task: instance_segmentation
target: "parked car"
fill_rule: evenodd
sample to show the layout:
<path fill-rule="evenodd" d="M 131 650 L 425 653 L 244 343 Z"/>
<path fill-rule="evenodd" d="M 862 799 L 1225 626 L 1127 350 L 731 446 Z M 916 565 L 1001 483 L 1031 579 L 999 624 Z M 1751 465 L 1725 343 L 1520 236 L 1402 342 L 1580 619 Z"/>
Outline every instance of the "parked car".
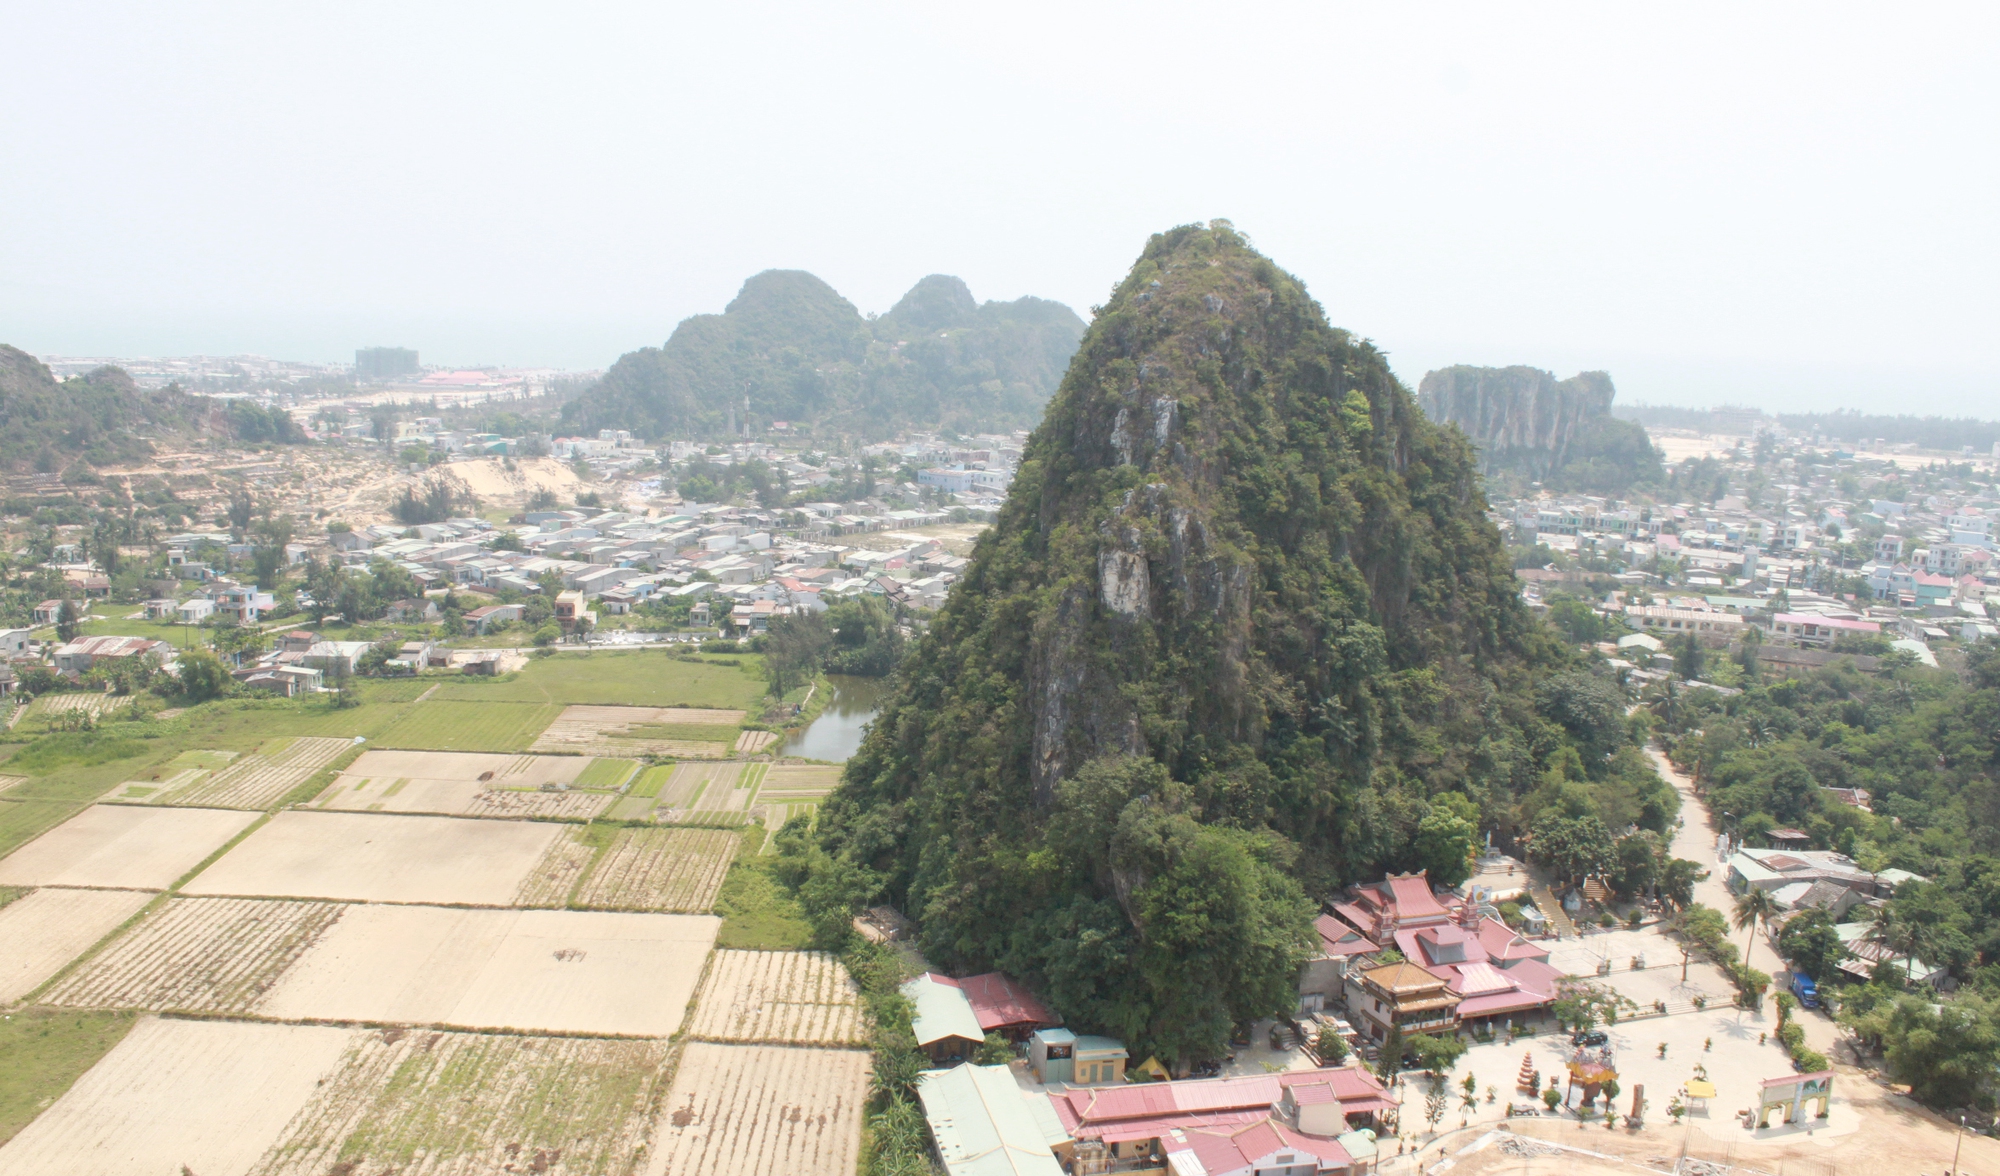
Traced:
<path fill-rule="evenodd" d="M 1815 983 L 1811 977 L 1799 972 L 1793 972 L 1790 986 L 1793 994 L 1803 1008 L 1816 1009 L 1821 1007 Z"/>
<path fill-rule="evenodd" d="M 1591 1047 L 1599 1047 L 1608 1044 L 1608 1037 L 1605 1032 L 1596 1030 L 1577 1032 L 1572 1038 L 1572 1044 L 1576 1046 Z"/>

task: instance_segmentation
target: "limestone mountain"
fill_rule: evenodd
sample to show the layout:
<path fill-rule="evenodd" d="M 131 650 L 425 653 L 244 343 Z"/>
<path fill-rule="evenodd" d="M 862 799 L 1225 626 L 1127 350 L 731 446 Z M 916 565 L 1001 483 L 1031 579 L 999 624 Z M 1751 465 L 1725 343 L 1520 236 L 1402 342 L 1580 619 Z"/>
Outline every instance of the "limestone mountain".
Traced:
<path fill-rule="evenodd" d="M 1607 372 L 1589 371 L 1558 382 L 1552 373 L 1526 366 L 1495 368 L 1459 365 L 1426 373 L 1419 386 L 1419 404 L 1432 419 L 1458 425 L 1477 446 L 1482 473 L 1499 480 L 1502 488 L 1516 493 L 1537 480 L 1550 490 L 1623 495 L 1637 485 L 1663 482 L 1665 470 L 1642 425 L 1612 417 L 1615 389 Z"/>
<path fill-rule="evenodd" d="M 1156 235 L 1089 329 L 1023 459 L 1004 510 L 897 676 L 891 696 L 822 815 L 803 893 L 821 910 L 889 900 L 918 921 L 929 957 L 953 968 L 1001 967 L 1030 979 L 1079 1030 L 1111 1032 L 1159 1056 L 1216 1057 L 1232 1024 L 1294 1008 L 1296 967 L 1312 940 L 1313 899 L 1383 870 L 1425 867 L 1462 878 L 1476 820 L 1510 829 L 1549 775 L 1611 779 L 1604 755 L 1563 754 L 1573 737 L 1537 711 L 1533 685 L 1568 657 L 1521 604 L 1464 437 L 1427 419 L 1374 346 L 1330 325 L 1300 283 L 1255 251 L 1224 221 Z"/>
<path fill-rule="evenodd" d="M 648 437 L 760 430 L 776 420 L 827 432 L 879 439 L 909 428 L 975 431 L 1027 427 L 1038 419 L 1084 329 L 1081 320 L 1065 305 L 1036 298 L 979 304 L 959 278 L 938 274 L 924 278 L 887 313 L 871 321 L 823 281 L 804 271 L 770 270 L 751 277 L 721 315 L 696 315 L 680 323 L 664 346 L 627 353 L 596 384 L 564 408 L 567 429 L 625 428 Z"/>
<path fill-rule="evenodd" d="M 152 450 L 148 438 L 195 429 L 208 414 L 201 401 L 174 388 L 152 391 L 140 389 L 122 369 L 106 366 L 64 381 L 57 381 L 48 367 L 32 355 L 13 346 L 0 344 L 0 466 L 54 471 L 80 457 L 98 466 L 139 461 Z"/>

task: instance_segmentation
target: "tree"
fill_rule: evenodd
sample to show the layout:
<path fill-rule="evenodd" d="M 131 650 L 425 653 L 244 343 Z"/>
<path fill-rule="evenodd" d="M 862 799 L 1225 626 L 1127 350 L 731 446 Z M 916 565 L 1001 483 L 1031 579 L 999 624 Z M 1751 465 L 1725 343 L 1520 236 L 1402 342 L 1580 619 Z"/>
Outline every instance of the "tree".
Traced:
<path fill-rule="evenodd" d="M 181 654 L 178 660 L 181 692 L 191 702 L 200 702 L 220 696 L 228 687 L 230 679 L 227 669 L 216 655 L 205 650 L 191 650 Z"/>
<path fill-rule="evenodd" d="M 1611 876 L 1612 887 L 1621 895 L 1633 896 L 1651 886 L 1658 876 L 1661 848 L 1658 835 L 1645 829 L 1616 841 Z"/>
<path fill-rule="evenodd" d="M 1477 833 L 1473 825 L 1462 817 L 1442 807 L 1434 807 L 1418 825 L 1414 849 L 1420 864 L 1433 884 L 1455 888 L 1471 877 L 1473 856 L 1477 845 Z"/>
<path fill-rule="evenodd" d="M 1840 938 L 1831 913 L 1822 907 L 1810 907 L 1788 920 L 1780 930 L 1777 942 L 1778 952 L 1794 969 L 1817 981 L 1829 980 L 1836 975 L 1840 963 L 1847 954 L 1846 946 Z"/>
<path fill-rule="evenodd" d="M 74 641 L 78 634 L 81 617 L 73 598 L 64 597 L 57 613 L 56 626 L 58 638 L 61 642 L 66 644 Z"/>
<path fill-rule="evenodd" d="M 559 626 L 552 621 L 535 630 L 531 639 L 533 644 L 539 647 L 551 646 L 561 639 L 562 632 Z"/>
<path fill-rule="evenodd" d="M 1676 672 L 1682 679 L 1691 681 L 1700 677 L 1704 659 L 1704 651 L 1693 633 L 1683 634 L 1682 639 L 1676 643 L 1674 655 Z"/>
<path fill-rule="evenodd" d="M 1700 863 L 1686 859 L 1670 858 L 1661 871 L 1659 884 L 1660 894 L 1677 908 L 1685 910 L 1693 903 L 1693 885 L 1701 870 Z"/>
<path fill-rule="evenodd" d="M 539 488 L 530 493 L 526 501 L 526 510 L 530 512 L 540 512 L 553 511 L 559 507 L 559 498 L 552 489 L 544 488 Z"/>
<path fill-rule="evenodd" d="M 1570 817 L 1555 809 L 1550 809 L 1537 819 L 1531 829 L 1530 856 L 1565 880 L 1572 881 L 1606 872 L 1615 855 L 1610 832 L 1596 816 Z"/>
<path fill-rule="evenodd" d="M 766 635 L 764 651 L 764 669 L 773 695 L 779 697 L 817 672 L 821 660 L 833 639 L 822 615 L 814 613 L 776 617 L 770 622 Z"/>
<path fill-rule="evenodd" d="M 2000 1031 L 1992 1001 L 1976 992 L 1966 991 L 1936 1007 L 1927 998 L 1907 995 L 1896 1000 L 1883 1025 L 1882 1038 L 1891 1077 L 1909 1085 L 1913 1096 L 1932 1107 L 1979 1105 L 1988 1099 L 2000 1061 Z"/>
<path fill-rule="evenodd" d="M 285 557 L 282 547 L 265 545 L 256 547 L 252 552 L 255 580 L 258 586 L 268 591 L 274 590 L 279 584 Z"/>
<path fill-rule="evenodd" d="M 1405 1055 L 1414 1059 L 1418 1067 L 1432 1074 L 1443 1074 L 1452 1069 L 1468 1048 L 1465 1042 L 1455 1035 L 1437 1036 L 1426 1033 L 1418 1033 L 1405 1038 L 1402 1047 Z"/>
<path fill-rule="evenodd" d="M 1768 891 L 1753 888 L 1737 898 L 1734 905 L 1733 920 L 1735 926 L 1748 932 L 1743 958 L 1747 962 L 1750 957 L 1757 925 L 1768 920 L 1777 914 L 1779 909 L 1776 901 Z"/>
<path fill-rule="evenodd" d="M 1446 1080 L 1442 1073 L 1430 1073 L 1426 1080 L 1425 1119 L 1434 1133 L 1446 1109 Z"/>

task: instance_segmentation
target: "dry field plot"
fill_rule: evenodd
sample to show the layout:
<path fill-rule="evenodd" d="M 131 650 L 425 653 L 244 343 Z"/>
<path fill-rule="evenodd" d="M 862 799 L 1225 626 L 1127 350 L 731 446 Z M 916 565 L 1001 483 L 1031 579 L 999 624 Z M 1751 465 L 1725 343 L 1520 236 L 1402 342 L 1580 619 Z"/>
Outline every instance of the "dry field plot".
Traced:
<path fill-rule="evenodd" d="M 554 839 L 570 831 L 566 825 L 440 817 L 304 811 L 281 812 L 184 887 L 189 895 L 292 897 L 374 902 L 443 903 L 502 906 L 512 903 L 519 886 Z"/>
<path fill-rule="evenodd" d="M 557 1174 L 630 1172 L 649 1131 L 648 1115 L 663 1075 L 668 1043 L 479 1035 L 447 1032 L 386 1030 L 357 1033 L 335 1071 L 255 1166 L 252 1176 L 324 1176 L 331 1172 L 436 1176 L 514 1171 Z"/>
<path fill-rule="evenodd" d="M 81 1007 L 112 1007 L 233 1013 L 250 1011 L 292 963 L 349 909 L 342 904 L 217 898 L 175 898 L 49 991 L 47 1003 Z"/>
<path fill-rule="evenodd" d="M 544 908 L 565 906 L 572 891 L 596 855 L 596 846 L 577 840 L 580 830 L 570 829 L 553 840 L 518 887 L 512 905 L 519 907 Z"/>
<path fill-rule="evenodd" d="M 449 1025 L 471 1028 L 666 1037 L 678 1030 L 720 923 L 714 917 L 568 911 L 510 911 L 360 904 L 349 908 L 294 964 L 252 1011 L 273 1018 Z"/>
<path fill-rule="evenodd" d="M 132 703 L 133 697 L 91 692 L 78 692 L 45 695 L 33 700 L 26 717 L 45 718 L 63 714 L 86 713 L 94 718 L 103 716 L 120 706 Z"/>
<path fill-rule="evenodd" d="M 694 1042 L 686 1046 L 658 1126 L 646 1171 L 649 1176 L 849 1176 L 856 1168 L 870 1054 L 860 1050 L 833 1050 Z"/>
<path fill-rule="evenodd" d="M 529 750 L 611 756 L 652 754 L 691 758 L 722 758 L 731 753 L 731 742 L 673 736 L 673 727 L 733 728 L 739 726 L 746 715 L 744 711 L 592 705 L 570 705 L 542 732 Z"/>
<path fill-rule="evenodd" d="M 256 809 L 268 809 L 352 747 L 350 739 L 307 737 L 269 739 L 256 751 L 234 759 L 226 767 L 185 780 L 152 797 L 152 802 L 172 805 Z"/>
<path fill-rule="evenodd" d="M 132 1176 L 136 1174 L 223 1176 L 249 1172 L 341 1059 L 353 1033 L 335 1028 L 145 1018 L 56 1102 L 0 1149 L 0 1170 L 11 1176 Z"/>
<path fill-rule="evenodd" d="M 690 1033 L 695 1038 L 718 1041 L 840 1046 L 863 1044 L 867 1040 L 859 989 L 837 958 L 827 953 L 718 950 L 702 988 Z"/>
<path fill-rule="evenodd" d="M 735 773 L 718 773 L 691 804 L 692 810 L 698 812 L 745 812 L 769 766 L 761 764 L 747 764 Z"/>
<path fill-rule="evenodd" d="M 589 819 L 603 810 L 614 798 L 606 793 L 575 791 L 540 792 L 543 785 L 573 785 L 594 761 L 580 757 L 420 751 L 369 751 L 356 760 L 315 802 L 313 808 L 496 817 L 547 817 Z"/>
<path fill-rule="evenodd" d="M 141 891 L 40 889 L 0 908 L 0 1003 L 23 997 L 142 908 L 154 896 Z"/>
<path fill-rule="evenodd" d="M 737 762 L 720 763 L 688 763 L 675 765 L 659 792 L 658 807 L 663 810 L 690 809 L 705 796 L 717 790 L 726 793 L 734 788 L 743 766 Z"/>
<path fill-rule="evenodd" d="M 820 799 L 838 786 L 842 769 L 836 766 L 777 764 L 769 766 L 758 795 L 759 802 L 784 802 Z"/>
<path fill-rule="evenodd" d="M 256 813 L 215 809 L 156 809 L 117 805 L 94 805 L 0 861 L 0 884 L 124 888 L 157 890 L 166 888 L 257 819 Z"/>
<path fill-rule="evenodd" d="M 676 912 L 706 912 L 713 909 L 715 897 L 741 842 L 739 834 L 726 830 L 690 828 L 628 828 L 620 830 L 578 889 L 570 905 L 582 908 Z"/>

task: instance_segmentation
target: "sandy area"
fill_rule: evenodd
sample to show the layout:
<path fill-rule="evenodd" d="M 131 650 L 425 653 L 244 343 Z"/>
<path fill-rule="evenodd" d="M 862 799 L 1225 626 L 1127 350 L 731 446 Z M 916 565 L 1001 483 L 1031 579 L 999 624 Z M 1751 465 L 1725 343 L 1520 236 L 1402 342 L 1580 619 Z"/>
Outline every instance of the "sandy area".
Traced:
<path fill-rule="evenodd" d="M 24 996 L 140 909 L 154 896 L 142 891 L 41 889 L 0 908 L 0 943 L 7 947 L 0 955 L 0 1003 Z"/>
<path fill-rule="evenodd" d="M 1691 457 L 1720 456 L 1732 450 L 1740 443 L 1747 446 L 1750 442 L 1748 438 L 1736 435 L 1703 435 L 1699 436 L 1663 434 L 1655 429 L 1648 432 L 1653 444 L 1665 454 L 1665 462 L 1669 465 L 1677 464 Z"/>
<path fill-rule="evenodd" d="M 717 952 L 701 993 L 690 1032 L 693 1037 L 715 1041 L 762 1042 L 813 1045 L 860 1045 L 866 1042 L 859 988 L 836 958 L 826 953 L 725 950 Z"/>
<path fill-rule="evenodd" d="M 340 1060 L 351 1031 L 329 1028 L 146 1018 L 75 1085 L 0 1151 L 0 1170 L 12 1176 L 130 1176 L 134 1174 L 234 1176 L 247 1172 Z"/>
<path fill-rule="evenodd" d="M 503 911 L 404 906 L 351 907 L 278 982 L 255 1012 L 272 1017 L 395 1022 L 569 1032 L 667 1036 L 678 1030 L 720 923 L 715 917 L 563 911 Z"/>
<path fill-rule="evenodd" d="M 983 523 L 943 524 L 925 527 L 861 533 L 842 537 L 841 541 L 851 546 L 872 550 L 889 551 L 902 550 L 928 539 L 937 539 L 954 555 L 969 556 L 978 538 L 991 525 Z"/>
<path fill-rule="evenodd" d="M 660 1119 L 646 1172 L 653 1176 L 849 1176 L 855 1170 L 871 1055 L 861 1050 L 832 1050 L 693 1042 L 686 1047 Z"/>
<path fill-rule="evenodd" d="M 576 493 L 586 487 L 572 469 L 551 457 L 514 459 L 516 470 L 508 471 L 502 458 L 486 458 L 453 462 L 442 467 L 442 471 L 456 478 L 475 494 L 484 499 L 502 499 L 525 496 L 536 490 L 552 490 L 565 499 L 563 506 L 568 506 Z"/>
<path fill-rule="evenodd" d="M 341 899 L 366 902 L 445 903 L 503 906 L 511 902 L 520 882 L 566 825 L 419 816 L 292 811 L 281 813 L 187 885 L 187 894 Z"/>
<path fill-rule="evenodd" d="M 257 813 L 214 809 L 157 809 L 96 804 L 0 861 L 0 885 L 115 887 L 158 890 L 166 888 L 258 818 Z"/>
<path fill-rule="evenodd" d="M 586 757 L 387 750 L 366 752 L 313 803 L 316 809 L 489 816 L 537 816 L 590 818 L 614 800 L 610 794 L 538 791 L 545 784 L 573 784 L 591 761 Z"/>

